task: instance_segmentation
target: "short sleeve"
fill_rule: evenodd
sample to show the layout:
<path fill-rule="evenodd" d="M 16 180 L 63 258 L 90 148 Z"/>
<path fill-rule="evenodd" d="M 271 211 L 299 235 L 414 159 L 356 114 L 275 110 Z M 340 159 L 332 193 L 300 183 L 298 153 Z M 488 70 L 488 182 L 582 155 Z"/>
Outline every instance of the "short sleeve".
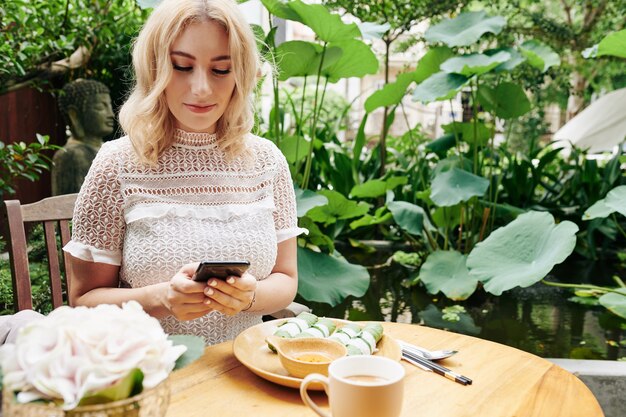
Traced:
<path fill-rule="evenodd" d="M 87 261 L 120 265 L 125 229 L 125 225 L 123 213 L 123 199 L 119 180 L 120 154 L 118 147 L 118 141 L 104 143 L 91 166 L 79 193 L 74 210 L 73 219 L 72 239 L 63 249 L 74 257 Z"/>
<path fill-rule="evenodd" d="M 273 185 L 274 201 L 276 209 L 274 213 L 274 220 L 277 238 L 278 243 L 299 235 L 303 233 L 308 233 L 308 230 L 297 226 L 297 215 L 295 194 L 288 164 L 283 154 L 276 148 L 277 170 Z"/>

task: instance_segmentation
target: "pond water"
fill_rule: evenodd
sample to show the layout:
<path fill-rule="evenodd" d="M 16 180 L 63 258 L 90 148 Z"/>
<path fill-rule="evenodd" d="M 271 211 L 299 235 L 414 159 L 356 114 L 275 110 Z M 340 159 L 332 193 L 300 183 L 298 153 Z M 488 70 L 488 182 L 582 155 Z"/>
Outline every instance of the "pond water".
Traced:
<path fill-rule="evenodd" d="M 331 307 L 327 304 L 304 301 L 317 315 L 355 320 L 374 320 L 421 324 L 470 335 L 508 345 L 547 358 L 606 359 L 613 360 L 626 357 L 626 346 L 621 346 L 619 341 L 626 341 L 626 322 L 601 307 L 589 307 L 567 300 L 573 295 L 571 291 L 539 283 L 525 289 L 517 288 L 496 297 L 479 290 L 466 301 L 456 302 L 426 293 L 422 285 L 412 286 L 407 285 L 408 269 L 398 264 L 368 267 L 372 280 L 367 293 L 359 298 L 349 297 L 337 306 Z M 612 271 L 603 265 L 572 263 L 565 265 L 557 266 L 548 278 L 563 282 L 592 283 L 602 285 L 610 285 Z M 443 309 L 455 304 L 463 306 L 466 312 L 458 314 L 457 321 L 443 320 Z"/>

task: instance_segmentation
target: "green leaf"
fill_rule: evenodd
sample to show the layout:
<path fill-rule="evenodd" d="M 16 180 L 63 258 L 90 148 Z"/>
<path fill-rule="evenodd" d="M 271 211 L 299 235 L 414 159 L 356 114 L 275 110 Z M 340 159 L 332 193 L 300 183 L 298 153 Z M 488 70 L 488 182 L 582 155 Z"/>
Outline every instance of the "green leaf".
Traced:
<path fill-rule="evenodd" d="M 475 146 L 486 146 L 488 142 L 493 136 L 493 130 L 481 122 L 474 123 L 472 122 L 454 122 L 441 126 L 446 134 L 455 134 L 460 135 L 457 139 Z"/>
<path fill-rule="evenodd" d="M 437 251 L 431 253 L 421 268 L 419 274 L 420 281 L 424 283 L 429 293 L 436 294 L 441 291 L 449 298 L 453 300 L 462 300 L 467 299 L 475 290 L 479 281 L 475 277 L 471 276 L 466 266 L 466 256 L 456 251 Z"/>
<path fill-rule="evenodd" d="M 385 212 L 382 216 L 374 215 L 367 214 L 360 218 L 350 223 L 349 225 L 351 229 L 356 229 L 360 227 L 373 226 L 371 225 L 383 224 L 393 220 L 393 215 L 389 212 Z"/>
<path fill-rule="evenodd" d="M 142 371 L 138 368 L 135 368 L 128 373 L 128 375 L 113 385 L 104 389 L 94 393 L 86 394 L 80 401 L 78 405 L 81 406 L 106 403 L 120 400 L 128 398 L 141 392 L 144 375 Z"/>
<path fill-rule="evenodd" d="M 422 207 L 403 201 L 395 201 L 387 203 L 387 207 L 392 214 L 397 225 L 407 232 L 414 235 L 420 235 L 422 232 L 425 213 Z"/>
<path fill-rule="evenodd" d="M 361 23 L 356 23 L 359 29 L 364 40 L 368 40 L 381 39 L 383 36 L 391 27 L 389 23 L 380 24 L 372 22 L 363 22 Z"/>
<path fill-rule="evenodd" d="M 583 215 L 582 218 L 583 221 L 588 221 L 597 218 L 605 218 L 614 213 L 614 209 L 610 207 L 606 204 L 605 199 L 599 200 L 586 210 Z"/>
<path fill-rule="evenodd" d="M 308 301 L 327 303 L 334 307 L 350 295 L 357 297 L 363 296 L 369 287 L 370 279 L 367 269 L 360 265 L 351 264 L 340 258 L 298 247 L 298 294 Z"/>
<path fill-rule="evenodd" d="M 322 72 L 329 80 L 332 83 L 336 82 L 343 78 L 357 77 L 360 78 L 368 74 L 375 74 L 378 70 L 378 59 L 370 47 L 361 41 L 356 39 L 350 39 L 346 40 L 333 42 L 329 48 L 339 48 L 342 52 L 341 56 L 333 63 L 327 66 L 325 65 Z"/>
<path fill-rule="evenodd" d="M 369 210 L 369 205 L 364 202 L 357 202 L 349 200 L 339 193 L 332 190 L 322 190 L 318 193 L 328 197 L 328 204 L 310 209 L 306 214 L 314 221 L 328 225 L 332 224 L 339 220 L 344 220 L 365 215 Z"/>
<path fill-rule="evenodd" d="M 614 56 L 622 58 L 626 58 L 626 29 L 610 33 L 605 37 L 601 41 L 598 45 L 597 56 Z"/>
<path fill-rule="evenodd" d="M 289 135 L 284 137 L 280 144 L 280 148 L 286 159 L 290 164 L 294 164 L 298 161 L 302 160 L 308 155 L 308 151 L 310 143 L 307 139 L 302 136 L 293 136 Z"/>
<path fill-rule="evenodd" d="M 321 46 L 314 43 L 303 41 L 289 41 L 283 43 L 276 48 L 276 53 L 278 65 L 280 70 L 278 79 L 284 81 L 292 77 L 315 75 L 318 73 L 323 51 L 324 53 L 324 61 L 322 67 L 322 71 L 325 71 L 329 66 L 333 65 L 339 61 L 343 53 L 341 48 L 335 47 L 328 47 L 325 52 Z"/>
<path fill-rule="evenodd" d="M 350 197 L 365 198 L 375 198 L 385 194 L 387 189 L 387 185 L 385 181 L 377 179 L 371 180 L 364 183 L 354 186 L 350 192 Z"/>
<path fill-rule="evenodd" d="M 622 318 L 626 320 L 626 289 L 617 289 L 622 295 L 613 292 L 607 293 L 603 295 L 599 298 L 599 303 L 613 313 Z"/>
<path fill-rule="evenodd" d="M 453 169 L 437 174 L 433 180 L 431 185 L 432 191 L 430 197 L 437 206 L 452 206 L 477 196 L 483 196 L 489 185 L 489 181 L 484 178 L 454 167 Z"/>
<path fill-rule="evenodd" d="M 425 34 L 425 38 L 429 43 L 442 42 L 451 47 L 460 46 L 466 46 L 477 42 L 480 37 L 487 33 L 499 34 L 506 24 L 506 19 L 501 16 L 490 17 L 482 10 L 477 12 L 466 12 L 459 15 L 453 19 L 446 19 L 428 29 Z"/>
<path fill-rule="evenodd" d="M 503 51 L 501 51 L 491 56 L 477 53 L 453 57 L 441 64 L 440 69 L 448 73 L 455 73 L 470 77 L 476 75 L 481 75 L 488 72 L 502 64 L 507 62 L 511 57 L 510 53 Z"/>
<path fill-rule="evenodd" d="M 614 188 L 608 192 L 605 198 L 605 202 L 607 206 L 611 208 L 615 211 L 625 216 L 626 216 L 626 185 L 622 185 Z"/>
<path fill-rule="evenodd" d="M 505 71 L 510 72 L 522 63 L 526 61 L 526 59 L 520 52 L 513 48 L 508 47 L 506 48 L 500 48 L 492 49 L 485 51 L 485 55 L 492 56 L 502 51 L 509 53 L 510 57 L 507 61 L 497 66 L 494 70 L 494 72 L 503 72 Z"/>
<path fill-rule="evenodd" d="M 296 186 L 295 190 L 295 194 L 297 205 L 297 216 L 300 217 L 304 216 L 310 210 L 315 207 L 324 205 L 328 203 L 328 198 L 313 191 L 302 189 Z"/>
<path fill-rule="evenodd" d="M 439 66 L 454 54 L 451 49 L 444 47 L 438 47 L 430 50 L 420 59 L 415 71 L 399 74 L 394 82 L 386 84 L 382 89 L 375 92 L 366 99 L 365 106 L 366 112 L 371 112 L 380 107 L 391 106 L 399 104 L 406 93 L 409 87 L 412 82 L 420 83 L 429 77 L 434 73 L 439 71 Z"/>
<path fill-rule="evenodd" d="M 445 153 L 456 145 L 455 135 L 451 133 L 446 133 L 440 137 L 430 142 L 426 145 L 426 149 L 435 153 L 445 155 Z"/>
<path fill-rule="evenodd" d="M 270 14 L 278 17 L 283 19 L 295 21 L 302 22 L 302 20 L 299 14 L 291 8 L 289 7 L 288 3 L 281 0 L 261 0 L 262 3 L 269 12 Z"/>
<path fill-rule="evenodd" d="M 136 0 L 137 5 L 142 9 L 147 9 L 154 8 L 163 0 Z"/>
<path fill-rule="evenodd" d="M 545 212 L 535 212 L 531 211 L 522 215 L 507 225 L 496 230 L 485 240 L 477 244 L 468 257 L 467 264 L 471 274 L 484 283 L 484 287 L 487 292 L 498 295 L 517 286 L 524 287 L 532 285 L 545 277 L 555 265 L 566 259 L 572 252 L 576 244 L 576 233 L 579 227 L 571 221 L 564 221 L 556 225 L 552 214 Z"/>
<path fill-rule="evenodd" d="M 434 304 L 429 304 L 426 309 L 418 313 L 419 317 L 427 326 L 443 329 L 447 329 L 454 332 L 475 335 L 479 335 L 481 328 L 476 325 L 470 314 L 461 312 L 459 321 L 451 322 L 443 319 L 443 314 Z"/>
<path fill-rule="evenodd" d="M 289 7 L 299 15 L 300 21 L 313 30 L 316 34 L 318 38 L 328 43 L 357 38 L 361 36 L 361 32 L 355 23 L 347 24 L 343 22 L 338 14 L 332 14 L 327 8 L 322 5 L 316 4 L 306 4 L 299 0 L 295 0 L 288 3 Z"/>
<path fill-rule="evenodd" d="M 609 191 L 604 199 L 599 200 L 588 209 L 587 209 L 583 215 L 582 220 L 591 220 L 597 218 L 604 218 L 617 211 L 626 217 L 626 186 L 622 185 L 623 186 L 618 186 Z"/>
<path fill-rule="evenodd" d="M 560 57 L 552 48 L 536 40 L 530 40 L 525 42 L 521 46 L 521 52 L 527 59 L 530 65 L 544 72 L 552 66 L 560 66 Z"/>
<path fill-rule="evenodd" d="M 334 242 L 332 238 L 331 238 L 320 230 L 319 226 L 308 217 L 304 216 L 299 219 L 299 226 L 307 229 L 310 232 L 304 237 L 299 238 L 301 239 L 305 239 L 307 243 L 315 246 L 321 249 L 326 249 L 326 252 L 331 253 L 335 252 Z"/>
<path fill-rule="evenodd" d="M 458 92 L 470 79 L 462 75 L 444 72 L 440 72 L 432 75 L 417 86 L 413 93 L 413 101 L 420 101 L 424 103 L 440 100 L 445 100 L 454 97 Z"/>
<path fill-rule="evenodd" d="M 204 341 L 201 337 L 190 335 L 169 335 L 168 339 L 172 341 L 174 345 L 183 345 L 187 347 L 187 349 L 177 360 L 174 369 L 180 369 L 200 358 L 204 354 L 205 345 Z"/>
<path fill-rule="evenodd" d="M 531 108 L 530 102 L 522 88 L 519 85 L 508 82 L 503 82 L 494 89 L 482 84 L 479 88 L 477 96 L 478 100 L 485 110 L 492 112 L 498 117 L 505 119 L 517 118 L 527 113 Z"/>

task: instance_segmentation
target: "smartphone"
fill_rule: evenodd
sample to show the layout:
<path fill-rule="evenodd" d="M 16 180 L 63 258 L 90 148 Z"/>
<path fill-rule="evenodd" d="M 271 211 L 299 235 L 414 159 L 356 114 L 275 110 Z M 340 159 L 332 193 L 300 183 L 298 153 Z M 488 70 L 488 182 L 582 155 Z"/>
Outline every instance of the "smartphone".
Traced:
<path fill-rule="evenodd" d="M 193 278 L 194 281 L 205 282 L 211 278 L 215 278 L 223 280 L 230 276 L 241 276 L 249 268 L 250 264 L 248 261 L 241 261 L 205 261 L 201 262 Z"/>

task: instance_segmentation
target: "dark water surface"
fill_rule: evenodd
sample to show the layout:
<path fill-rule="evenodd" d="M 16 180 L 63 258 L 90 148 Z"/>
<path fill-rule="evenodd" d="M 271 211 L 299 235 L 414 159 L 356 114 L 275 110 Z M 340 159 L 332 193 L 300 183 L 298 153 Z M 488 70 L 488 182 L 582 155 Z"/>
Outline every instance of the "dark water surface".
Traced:
<path fill-rule="evenodd" d="M 381 267 L 368 267 L 372 278 L 371 286 L 363 297 L 350 297 L 335 307 L 324 304 L 304 301 L 317 315 L 355 320 L 376 320 L 407 323 L 417 323 L 470 335 L 508 345 L 546 358 L 615 359 L 626 357 L 626 348 L 618 344 L 626 339 L 626 320 L 620 319 L 602 307 L 589 307 L 567 300 L 574 295 L 572 291 L 548 286 L 540 283 L 524 289 L 516 288 L 498 297 L 487 294 L 480 289 L 466 301 L 456 302 L 428 294 L 422 285 L 408 286 L 407 278 L 410 273 L 404 266 L 394 263 Z M 577 263 L 557 266 L 547 279 L 564 282 L 591 283 L 598 285 L 612 285 L 611 276 L 615 271 L 601 264 Z M 455 304 L 462 305 L 467 312 L 459 314 L 459 321 L 447 321 L 442 318 L 442 309 Z"/>

